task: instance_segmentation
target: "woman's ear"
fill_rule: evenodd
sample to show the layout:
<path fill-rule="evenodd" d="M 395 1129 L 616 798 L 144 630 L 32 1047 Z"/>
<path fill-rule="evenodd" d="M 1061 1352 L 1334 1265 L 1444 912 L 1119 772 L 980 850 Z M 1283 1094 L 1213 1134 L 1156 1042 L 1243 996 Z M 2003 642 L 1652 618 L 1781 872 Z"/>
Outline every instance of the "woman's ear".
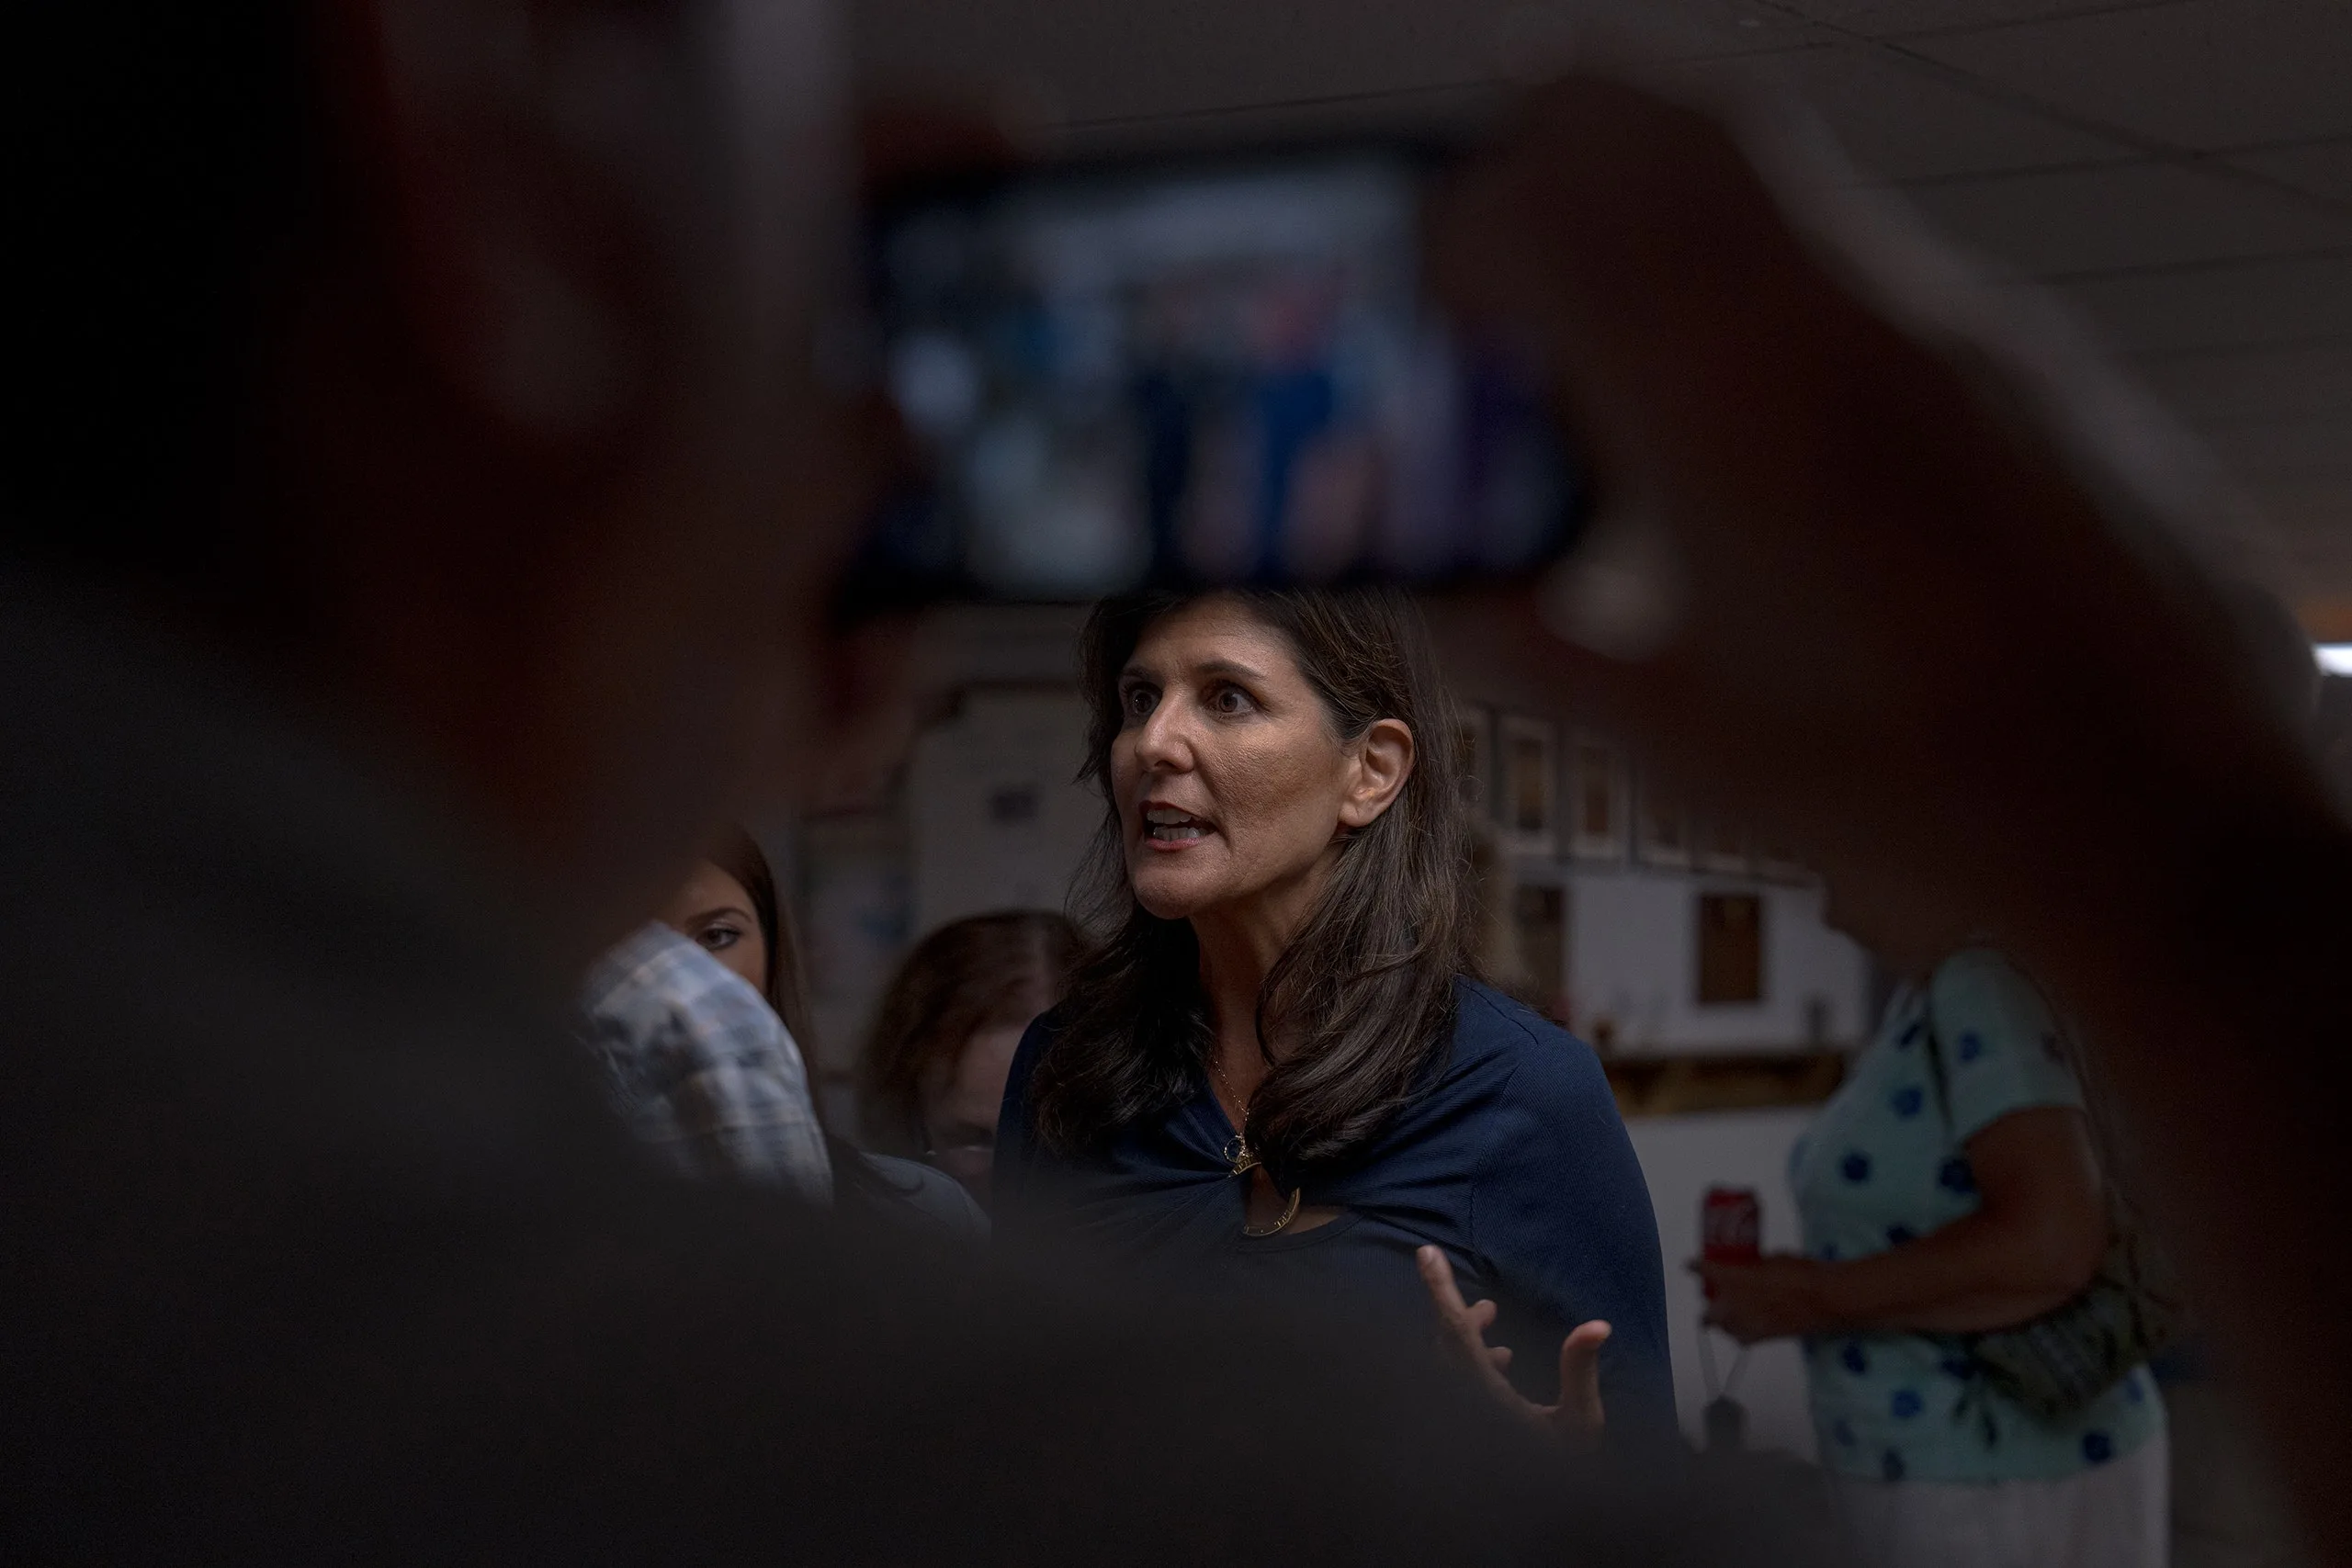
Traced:
<path fill-rule="evenodd" d="M 1389 808 L 1408 781 L 1416 760 L 1415 739 L 1409 728 L 1400 720 L 1384 718 L 1374 722 L 1354 744 L 1353 774 L 1340 811 L 1340 826 L 1356 830 L 1373 823 Z"/>

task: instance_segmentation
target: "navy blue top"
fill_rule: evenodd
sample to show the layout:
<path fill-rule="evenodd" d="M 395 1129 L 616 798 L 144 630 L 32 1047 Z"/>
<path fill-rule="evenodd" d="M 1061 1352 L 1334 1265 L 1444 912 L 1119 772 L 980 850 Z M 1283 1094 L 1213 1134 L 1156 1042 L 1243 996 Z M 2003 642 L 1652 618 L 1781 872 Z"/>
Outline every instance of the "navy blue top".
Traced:
<path fill-rule="evenodd" d="M 1241 1234 L 1249 1180 L 1233 1176 L 1223 1155 L 1234 1130 L 1203 1076 L 1190 1100 L 1159 1118 L 1125 1127 L 1100 1152 L 1062 1157 L 1035 1137 L 1027 1091 L 1036 1064 L 1056 1035 L 1051 1016 L 1030 1026 L 1011 1069 L 1000 1127 L 993 1183 L 1001 1234 L 1062 1232 L 1166 1279 L 1341 1307 L 1352 1321 L 1384 1323 L 1429 1340 L 1435 1314 L 1415 1267 L 1414 1248 L 1433 1242 L 1448 1253 L 1465 1300 L 1496 1299 L 1499 1315 L 1487 1341 L 1512 1347 L 1511 1377 L 1531 1398 L 1555 1397 L 1559 1345 L 1573 1325 L 1597 1316 L 1614 1326 L 1601 1357 L 1602 1393 L 1614 1429 L 1671 1424 L 1672 1404 L 1660 1250 L 1646 1188 L 1600 1066 L 1588 1046 L 1490 987 L 1465 978 L 1456 983 L 1458 1021 L 1451 1048 L 1424 1088 L 1366 1147 L 1306 1179 L 1304 1201 L 1345 1211 L 1318 1228 L 1255 1240 Z"/>

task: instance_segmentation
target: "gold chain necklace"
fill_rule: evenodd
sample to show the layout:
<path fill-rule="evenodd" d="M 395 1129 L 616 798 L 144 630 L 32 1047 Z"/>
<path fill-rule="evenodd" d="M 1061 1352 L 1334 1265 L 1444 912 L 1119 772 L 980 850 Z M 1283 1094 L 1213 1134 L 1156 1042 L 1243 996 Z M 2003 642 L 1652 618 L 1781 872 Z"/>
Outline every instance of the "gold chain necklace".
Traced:
<path fill-rule="evenodd" d="M 1245 1134 L 1239 1129 L 1247 1126 L 1248 1100 L 1235 1092 L 1226 1076 L 1213 1046 L 1209 1063 L 1212 1074 L 1217 1084 L 1237 1108 L 1235 1122 L 1237 1132 L 1227 1142 L 1223 1154 L 1234 1176 L 1245 1175 L 1261 1163 L 1247 1143 Z"/>
<path fill-rule="evenodd" d="M 1234 1176 L 1245 1176 L 1262 1163 L 1250 1148 L 1244 1134 L 1238 1130 L 1226 1145 L 1222 1154 Z M 1246 1238 L 1261 1238 L 1279 1234 L 1295 1219 L 1301 1206 L 1303 1187 L 1291 1191 L 1286 1207 L 1271 1226 L 1253 1227 L 1245 1220 L 1242 1232 Z M 1209 1064 L 1216 1083 L 1234 1102 L 1238 1113 L 1237 1126 L 1246 1126 L 1248 1101 L 1234 1091 L 1223 1070 L 1213 1045 Z"/>

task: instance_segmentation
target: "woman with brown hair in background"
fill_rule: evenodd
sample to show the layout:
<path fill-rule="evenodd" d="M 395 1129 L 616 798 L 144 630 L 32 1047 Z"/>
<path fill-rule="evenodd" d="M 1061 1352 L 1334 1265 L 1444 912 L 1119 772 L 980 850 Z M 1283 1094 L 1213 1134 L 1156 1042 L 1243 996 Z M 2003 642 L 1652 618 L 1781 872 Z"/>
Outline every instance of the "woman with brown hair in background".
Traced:
<path fill-rule="evenodd" d="M 1454 716 L 1417 610 L 1393 591 L 1136 594 L 1099 605 L 1084 634 L 1084 682 L 1092 715 L 1088 769 L 1107 807 L 1093 861 L 1104 944 L 1079 973 L 1066 1003 L 1030 1029 L 1012 1069 L 994 1179 L 1001 1228 L 1084 1241 L 1173 1282 L 1284 1297 L 1415 1334 L 1442 1329 L 1497 1393 L 1577 1431 L 1596 1426 L 1604 1395 L 1612 1420 L 1661 1430 L 1672 1420 L 1659 1250 L 1646 1190 L 1601 1068 L 1587 1046 L 1472 976 L 1476 921 L 1468 833 L 1451 747 Z M 1455 1277 L 1490 1299 L 1465 1307 Z"/>
<path fill-rule="evenodd" d="M 812 1043 L 802 957 L 789 908 L 780 899 L 769 861 L 756 841 L 741 828 L 729 826 L 722 833 L 659 915 L 662 922 L 701 946 L 762 994 L 805 1057 Z"/>
<path fill-rule="evenodd" d="M 1029 1023 L 1058 1001 L 1084 949 L 1079 931 L 1064 915 L 1046 910 L 1013 910 L 974 916 L 945 924 L 924 938 L 904 960 L 887 989 L 859 1063 L 861 1119 L 869 1147 L 885 1154 L 918 1159 L 948 1172 L 985 1206 L 1003 1091 L 1013 1055 Z"/>

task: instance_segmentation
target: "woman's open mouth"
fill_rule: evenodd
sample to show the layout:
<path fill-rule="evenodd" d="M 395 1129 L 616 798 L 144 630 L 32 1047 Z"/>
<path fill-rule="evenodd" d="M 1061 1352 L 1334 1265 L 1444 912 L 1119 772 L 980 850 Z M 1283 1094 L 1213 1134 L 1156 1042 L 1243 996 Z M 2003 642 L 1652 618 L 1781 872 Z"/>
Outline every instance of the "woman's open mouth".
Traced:
<path fill-rule="evenodd" d="M 1174 848 L 1199 841 L 1215 829 L 1209 822 L 1176 808 L 1164 807 L 1147 807 L 1143 813 L 1144 838 L 1153 844 Z"/>

